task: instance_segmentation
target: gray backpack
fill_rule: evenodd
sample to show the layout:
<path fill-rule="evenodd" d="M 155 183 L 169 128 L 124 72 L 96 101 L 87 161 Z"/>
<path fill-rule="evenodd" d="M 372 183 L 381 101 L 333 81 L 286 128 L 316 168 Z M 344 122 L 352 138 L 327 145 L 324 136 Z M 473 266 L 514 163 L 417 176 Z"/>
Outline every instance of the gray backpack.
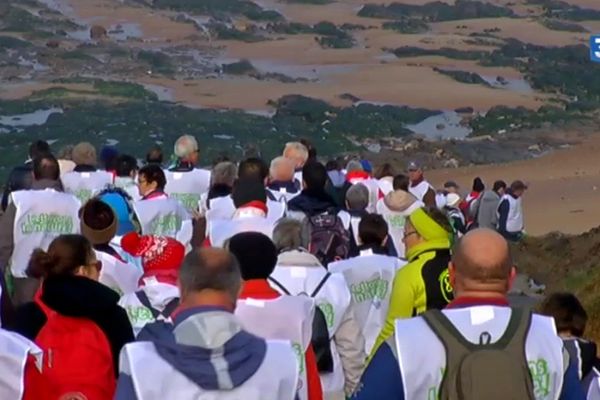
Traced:
<path fill-rule="evenodd" d="M 506 331 L 496 343 L 491 343 L 491 335 L 487 332 L 482 333 L 479 340 L 479 345 L 468 342 L 457 329 L 440 310 L 431 310 L 421 315 L 430 328 L 444 345 L 446 352 L 447 363 L 443 378 L 438 395 L 439 400 L 535 400 L 534 388 L 525 354 L 525 343 L 531 320 L 531 312 L 523 309 L 513 309 Z"/>

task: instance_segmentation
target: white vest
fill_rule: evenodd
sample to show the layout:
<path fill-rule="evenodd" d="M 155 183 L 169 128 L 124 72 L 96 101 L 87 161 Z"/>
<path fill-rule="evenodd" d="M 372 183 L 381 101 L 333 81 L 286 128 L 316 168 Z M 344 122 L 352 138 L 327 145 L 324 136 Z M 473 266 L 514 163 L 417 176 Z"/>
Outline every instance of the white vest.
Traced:
<path fill-rule="evenodd" d="M 294 198 L 300 194 L 302 192 L 299 190 L 294 193 L 289 193 L 285 188 L 281 188 L 280 190 L 267 189 L 278 201 L 287 203 Z"/>
<path fill-rule="evenodd" d="M 119 301 L 119 305 L 126 310 L 128 316 L 132 326 L 134 333 L 136 337 L 146 324 L 154 322 L 155 319 L 150 310 L 143 305 L 135 293 L 137 288 L 132 291 L 126 293 Z M 152 307 L 159 311 L 163 311 L 166 305 L 174 299 L 180 297 L 179 290 L 177 286 L 159 282 L 153 277 L 144 278 L 144 286 L 140 288 L 147 296 Z"/>
<path fill-rule="evenodd" d="M 332 273 L 321 289 L 314 298 L 317 305 L 322 310 L 327 322 L 330 339 L 334 337 L 350 306 L 351 298 L 347 283 L 342 274 Z M 301 267 L 296 267 L 295 266 L 277 266 L 271 276 L 284 286 L 292 295 L 311 294 L 326 275 L 327 270 L 321 266 Z M 331 340 L 331 348 L 334 364 L 334 372 L 326 374 L 321 374 L 322 387 L 325 394 L 339 393 L 344 391 L 345 378 L 340 356 L 333 340 Z M 277 285 L 270 281 L 270 285 L 276 290 L 283 292 Z"/>
<path fill-rule="evenodd" d="M 342 222 L 343 225 L 346 231 L 350 232 L 350 228 L 352 228 L 352 233 L 354 237 L 355 242 L 357 245 L 360 243 L 359 236 L 359 226 L 361 219 L 360 217 L 351 216 L 351 214 L 346 211 L 342 210 L 342 211 L 338 212 L 338 216 Z"/>
<path fill-rule="evenodd" d="M 47 250 L 51 242 L 57 237 L 63 234 L 77 234 L 80 230 L 80 223 L 78 212 L 81 205 L 75 196 L 50 189 L 43 190 L 24 190 L 11 193 L 12 202 L 16 208 L 15 222 L 13 232 L 14 248 L 11 259 L 11 270 L 14 277 L 21 278 L 26 277 L 25 271 L 32 253 L 37 248 Z"/>
<path fill-rule="evenodd" d="M 403 379 L 405 399 L 437 399 L 437 393 L 441 384 L 446 363 L 445 349 L 433 331 L 432 332 L 422 317 L 409 319 L 397 320 L 395 326 L 395 338 L 399 363 Z M 563 345 L 561 339 L 557 336 L 553 319 L 535 314 L 532 318 L 525 351 L 534 384 L 536 400 L 557 400 L 561 391 L 564 376 Z M 469 342 L 478 343 L 481 333 L 486 331 L 491 334 L 492 343 L 497 341 L 502 335 L 507 327 L 511 311 L 508 307 L 479 306 L 461 309 L 447 310 L 442 311 Z"/>
<path fill-rule="evenodd" d="M 383 178 L 378 180 L 379 189 L 380 189 L 384 196 L 388 194 L 394 190 L 393 187 L 393 178 L 389 177 L 385 177 Z"/>
<path fill-rule="evenodd" d="M 502 197 L 501 202 L 507 200 L 509 204 L 509 211 L 507 220 L 506 224 L 506 228 L 507 232 L 512 233 L 518 233 L 523 231 L 524 225 L 523 215 L 522 208 L 522 198 L 520 197 L 517 199 L 508 194 L 506 194 Z"/>
<path fill-rule="evenodd" d="M 27 360 L 29 355 L 34 356 L 38 370 L 42 370 L 42 362 L 43 352 L 35 344 L 19 334 L 0 329 L 0 354 L 2 355 L 0 365 L 0 399 L 7 399 L 22 400 L 25 388 L 25 370 Z"/>
<path fill-rule="evenodd" d="M 433 190 L 432 186 L 426 181 L 422 181 L 422 182 L 415 186 L 409 186 L 409 192 L 415 196 L 418 200 L 423 201 L 424 197 L 429 190 L 431 189 Z"/>
<path fill-rule="evenodd" d="M 223 247 L 226 241 L 238 233 L 247 232 L 260 232 L 272 239 L 273 229 L 274 231 L 274 223 L 267 218 L 258 216 L 253 216 L 249 217 L 241 217 L 233 219 L 207 220 L 207 230 L 208 228 L 210 242 L 213 247 Z"/>
<path fill-rule="evenodd" d="M 349 286 L 356 320 L 360 323 L 365 341 L 365 353 L 369 355 L 378 336 L 385 323 L 389 306 L 394 277 L 398 269 L 405 265 L 398 258 L 370 253 L 366 251 L 357 257 L 328 264 L 328 270 L 333 273 L 342 273 Z"/>
<path fill-rule="evenodd" d="M 139 280 L 142 275 L 142 270 L 131 264 L 125 263 L 107 253 L 95 251 L 98 260 L 102 262 L 102 268 L 100 273 L 99 282 L 107 286 L 112 289 L 120 295 L 134 291 L 137 289 Z"/>
<path fill-rule="evenodd" d="M 267 342 L 266 354 L 262 364 L 254 375 L 239 387 L 231 390 L 215 391 L 204 390 L 160 357 L 153 343 L 149 342 L 140 342 L 127 344 L 121 352 L 119 369 L 121 373 L 131 376 L 133 385 L 137 400 L 180 399 L 227 400 L 294 400 L 296 393 L 296 386 L 298 378 L 298 369 L 295 355 L 288 342 L 271 340 Z"/>
<path fill-rule="evenodd" d="M 211 219 L 215 220 L 222 219 L 231 219 L 235 213 L 236 209 L 231 196 L 226 196 L 222 197 L 216 198 L 210 200 L 210 208 L 207 210 L 206 215 L 207 221 Z M 287 209 L 287 203 L 284 201 L 275 201 L 268 199 L 266 204 L 268 209 L 267 218 L 274 223 L 285 216 Z"/>
<path fill-rule="evenodd" d="M 193 234 L 193 228 L 190 216 L 186 210 L 179 201 L 169 198 L 155 198 L 157 199 L 142 200 L 134 203 L 133 207 L 141 226 L 142 234 L 147 235 L 168 236 L 176 239 L 187 246 L 190 242 Z"/>
<path fill-rule="evenodd" d="M 291 342 L 295 353 L 299 370 L 299 376 L 297 388 L 300 400 L 308 400 L 307 371 L 305 363 L 305 354 L 311 341 L 312 331 L 312 325 L 315 309 L 315 303 L 312 299 L 299 297 L 283 296 L 276 299 L 266 300 L 249 299 L 238 300 L 235 313 L 243 328 L 254 335 L 270 340 L 285 340 Z"/>
<path fill-rule="evenodd" d="M 202 194 L 208 192 L 210 186 L 211 172 L 206 170 L 197 169 L 187 172 L 177 172 L 165 171 L 165 175 L 167 180 L 167 184 L 164 191 L 171 197 L 180 201 L 189 212 L 197 211 L 199 201 Z"/>
<path fill-rule="evenodd" d="M 423 206 L 423 202 L 417 201 L 410 206 L 405 210 L 401 212 L 391 211 L 385 204 L 382 198 L 377 205 L 377 213 L 383 216 L 388 225 L 389 235 L 393 242 L 396 249 L 397 253 L 400 258 L 405 258 L 405 246 L 403 242 L 404 234 L 404 226 L 408 217 L 413 212 L 417 209 Z"/>
<path fill-rule="evenodd" d="M 109 172 L 103 171 L 95 171 L 93 172 L 69 172 L 61 177 L 65 192 L 73 194 L 84 204 L 102 190 L 108 185 L 112 184 L 113 180 L 113 176 Z"/>
<path fill-rule="evenodd" d="M 126 177 L 115 177 L 114 183 L 115 187 L 121 188 L 123 190 L 131 197 L 133 201 L 138 201 L 142 198 L 140 197 L 138 185 L 136 183 L 134 178 Z"/>

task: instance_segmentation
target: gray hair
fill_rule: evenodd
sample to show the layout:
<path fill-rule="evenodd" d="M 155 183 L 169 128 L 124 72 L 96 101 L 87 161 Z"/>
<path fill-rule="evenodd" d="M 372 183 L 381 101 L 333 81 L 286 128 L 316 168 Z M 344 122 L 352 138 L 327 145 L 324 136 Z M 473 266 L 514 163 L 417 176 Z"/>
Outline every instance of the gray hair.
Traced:
<path fill-rule="evenodd" d="M 356 171 L 362 171 L 364 170 L 362 164 L 357 160 L 351 160 L 347 163 L 346 168 L 347 173 L 353 172 Z"/>
<path fill-rule="evenodd" d="M 369 204 L 369 191 L 367 187 L 360 183 L 358 183 L 351 186 L 348 190 L 346 194 L 346 200 L 349 210 L 362 210 L 366 209 Z"/>
<path fill-rule="evenodd" d="M 226 250 L 217 248 L 204 248 L 194 250 L 186 256 L 179 271 L 179 277 L 182 298 L 189 293 L 197 293 L 206 290 L 212 290 L 227 293 L 234 304 L 239 294 L 242 282 L 241 274 L 239 264 L 235 256 Z"/>
<path fill-rule="evenodd" d="M 308 160 L 309 154 L 307 147 L 303 144 L 299 142 L 287 142 L 283 152 L 283 156 L 294 160 L 297 165 L 295 166 L 301 166 L 297 164 L 303 165 Z M 292 151 L 292 155 L 288 154 Z"/>
<path fill-rule="evenodd" d="M 295 168 L 294 162 L 290 159 L 282 156 L 279 156 L 272 160 L 270 166 L 270 175 L 272 179 L 276 180 L 287 181 L 292 180 L 294 176 Z"/>
<path fill-rule="evenodd" d="M 61 148 L 57 154 L 57 159 L 68 160 L 72 160 L 72 155 L 74 146 L 72 145 L 66 145 Z"/>
<path fill-rule="evenodd" d="M 237 167 L 234 163 L 230 162 L 221 162 L 216 165 L 213 168 L 211 176 L 211 186 L 217 184 L 223 184 L 232 187 L 234 183 L 237 178 Z"/>
<path fill-rule="evenodd" d="M 307 248 L 309 244 L 309 240 L 308 231 L 306 225 L 296 219 L 288 218 L 284 218 L 278 222 L 273 231 L 273 241 L 279 253 L 286 250 L 295 250 L 301 248 Z"/>
<path fill-rule="evenodd" d="M 177 157 L 181 159 L 189 157 L 190 155 L 199 150 L 198 143 L 195 137 L 188 135 L 184 135 L 179 137 L 175 143 L 174 148 L 174 153 Z"/>

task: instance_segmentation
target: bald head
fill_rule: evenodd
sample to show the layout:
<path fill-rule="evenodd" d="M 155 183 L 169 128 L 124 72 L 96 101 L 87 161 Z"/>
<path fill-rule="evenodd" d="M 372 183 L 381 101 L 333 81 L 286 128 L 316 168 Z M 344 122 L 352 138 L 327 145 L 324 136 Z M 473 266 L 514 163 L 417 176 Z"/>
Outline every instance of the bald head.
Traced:
<path fill-rule="evenodd" d="M 476 229 L 469 232 L 458 241 L 454 249 L 452 259 L 452 267 L 455 278 L 455 291 L 465 290 L 472 291 L 491 291 L 496 292 L 507 291 L 511 277 L 513 265 L 509 247 L 505 239 L 495 231 L 487 229 Z"/>
<path fill-rule="evenodd" d="M 241 276 L 238 261 L 231 253 L 223 249 L 217 248 L 202 248 L 190 252 L 185 258 L 179 272 L 179 279 L 182 293 L 182 297 L 191 293 L 198 293 L 207 290 L 226 293 L 234 303 L 239 293 L 241 285 Z"/>

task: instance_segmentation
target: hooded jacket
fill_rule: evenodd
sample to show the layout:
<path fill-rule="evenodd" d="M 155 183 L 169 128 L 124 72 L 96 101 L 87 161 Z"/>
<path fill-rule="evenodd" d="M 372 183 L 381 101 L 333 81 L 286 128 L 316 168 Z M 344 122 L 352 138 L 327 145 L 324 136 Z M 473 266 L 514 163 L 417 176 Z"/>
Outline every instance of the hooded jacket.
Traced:
<path fill-rule="evenodd" d="M 265 340 L 244 331 L 234 315 L 219 307 L 205 306 L 182 310 L 173 317 L 173 324 L 160 321 L 147 325 L 140 334 L 138 340 L 152 342 L 159 357 L 174 369 L 202 390 L 219 391 L 229 391 L 240 387 L 255 375 L 263 363 L 267 350 L 267 344 Z M 128 373 L 128 366 L 122 364 L 115 400 L 133 400 L 137 399 L 132 377 Z"/>
<path fill-rule="evenodd" d="M 394 320 L 414 317 L 430 309 L 443 309 L 453 298 L 452 289 L 449 282 L 448 271 L 448 264 L 450 260 L 450 233 L 437 223 L 421 208 L 413 212 L 408 218 L 418 233 L 425 241 L 407 250 L 406 255 L 409 263 L 397 272 L 394 279 L 391 295 L 391 301 L 385 325 L 374 346 L 372 354 L 376 352 L 378 347 L 394 333 Z"/>
<path fill-rule="evenodd" d="M 498 224 L 497 215 L 498 206 L 500 202 L 500 196 L 492 190 L 483 193 L 475 205 L 477 211 L 476 220 L 479 228 L 486 228 L 494 230 L 496 229 Z"/>
<path fill-rule="evenodd" d="M 133 331 L 125 310 L 118 306 L 119 295 L 111 289 L 104 285 L 93 280 L 83 277 L 66 275 L 68 276 L 54 276 L 45 279 L 41 289 L 41 301 L 51 309 L 64 316 L 85 318 L 94 322 L 106 336 L 110 346 L 113 359 L 114 370 L 117 374 L 120 349 L 127 343 L 134 341 Z M 35 302 L 29 302 L 17 309 L 16 322 L 14 330 L 33 341 L 47 321 L 45 314 Z"/>

